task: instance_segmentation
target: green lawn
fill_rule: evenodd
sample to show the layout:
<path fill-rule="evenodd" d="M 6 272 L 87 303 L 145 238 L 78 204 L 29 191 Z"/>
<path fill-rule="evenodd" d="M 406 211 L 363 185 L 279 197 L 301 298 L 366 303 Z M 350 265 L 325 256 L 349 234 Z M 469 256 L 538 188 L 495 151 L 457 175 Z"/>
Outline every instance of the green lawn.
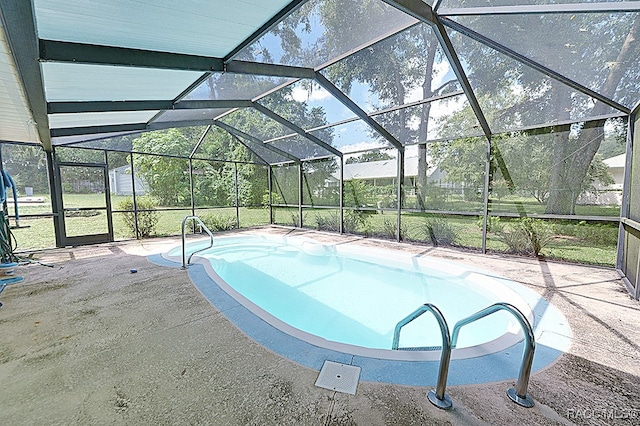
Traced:
<path fill-rule="evenodd" d="M 617 248 L 617 239 L 618 229 L 617 225 L 601 225 L 564 221 L 550 225 L 554 234 L 540 253 L 546 258 L 581 263 L 615 267 Z M 456 237 L 455 246 L 477 249 L 482 248 L 482 236 L 481 221 L 479 217 L 443 216 L 444 220 L 455 230 Z M 395 214 L 390 211 L 383 214 L 366 214 L 366 226 L 357 228 L 357 233 L 395 240 L 397 226 Z M 427 215 L 419 213 L 403 213 L 402 222 L 403 238 L 408 241 L 431 243 L 425 224 Z M 315 209 L 303 209 L 303 225 L 309 228 L 318 228 L 317 224 L 318 218 L 337 214 L 337 210 Z M 487 240 L 487 250 L 497 252 L 508 252 L 509 247 L 489 232 Z M 284 220 L 279 221 L 276 214 L 276 223 L 289 225 L 293 223 L 291 217 L 297 214 L 297 209 L 291 209 L 287 212 L 279 212 Z"/>
<path fill-rule="evenodd" d="M 617 226 L 589 224 L 567 221 L 553 225 L 555 234 L 541 252 L 546 258 L 598 265 L 615 266 Z M 20 228 L 12 229 L 19 251 L 31 250 L 56 246 L 52 217 L 24 218 L 20 220 Z M 456 238 L 455 244 L 462 247 L 479 249 L 483 243 L 479 217 L 443 216 L 444 220 L 455 230 Z M 372 212 L 363 216 L 366 223 L 356 225 L 356 233 L 395 240 L 397 222 L 395 212 L 380 213 Z M 67 235 L 77 235 L 106 232 L 106 217 L 104 211 L 96 210 L 91 213 L 67 218 Z M 418 213 L 406 212 L 402 216 L 402 230 L 404 240 L 431 243 L 425 225 L 427 215 Z M 179 235 L 183 218 L 191 213 L 190 209 L 157 211 L 158 221 L 153 236 L 164 236 Z M 337 227 L 338 209 L 322 209 L 304 208 L 303 213 L 303 224 L 305 228 L 319 229 L 318 220 L 322 223 L 325 230 L 333 224 Z M 240 227 L 269 224 L 269 210 L 264 208 L 248 208 L 240 207 L 239 212 Z M 65 205 L 76 207 L 97 207 L 105 205 L 101 194 L 71 194 L 65 196 Z M 274 208 L 274 223 L 284 225 L 296 225 L 298 220 L 298 207 L 285 208 Z M 114 238 L 118 240 L 134 238 L 133 233 L 126 224 L 122 213 L 113 213 Z M 236 211 L 234 207 L 197 209 L 195 214 L 204 218 L 210 215 L 226 218 L 235 218 Z M 47 197 L 44 204 L 26 204 L 19 207 L 20 215 L 35 214 L 51 214 L 51 206 Z M 616 208 L 587 206 L 579 206 L 578 214 L 614 216 L 619 214 Z M 487 250 L 506 253 L 509 248 L 490 233 L 487 240 Z M 119 203 L 128 197 L 111 196 L 113 210 L 119 209 Z M 11 215 L 14 205 L 9 204 Z M 16 224 L 11 218 L 11 226 Z"/>

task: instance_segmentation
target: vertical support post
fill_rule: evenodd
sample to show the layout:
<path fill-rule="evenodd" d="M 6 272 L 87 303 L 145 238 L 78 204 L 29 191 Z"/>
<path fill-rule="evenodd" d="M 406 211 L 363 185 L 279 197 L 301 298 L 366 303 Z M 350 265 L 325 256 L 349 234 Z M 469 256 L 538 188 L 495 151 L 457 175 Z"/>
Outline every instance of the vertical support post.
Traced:
<path fill-rule="evenodd" d="M 298 227 L 302 228 L 303 226 L 302 210 L 303 198 L 303 164 L 301 161 L 298 165 L 298 198 L 299 202 L 298 207 L 298 214 L 299 216 Z"/>
<path fill-rule="evenodd" d="M 136 194 L 135 173 L 135 169 L 134 164 L 133 153 L 130 153 L 130 167 L 131 171 L 132 189 L 132 193 L 134 221 L 134 227 L 135 231 L 136 239 L 140 238 L 138 223 L 138 216 L 137 201 Z"/>
<path fill-rule="evenodd" d="M 340 171 L 339 194 L 339 230 L 340 234 L 344 234 L 344 166 L 345 162 L 343 157 L 340 157 Z"/>
<path fill-rule="evenodd" d="M 235 190 L 235 199 L 236 221 L 236 228 L 240 229 L 239 212 L 239 198 L 238 177 L 238 171 L 237 162 L 234 162 L 234 168 Z"/>
<path fill-rule="evenodd" d="M 486 138 L 486 156 L 485 169 L 484 192 L 483 218 L 482 233 L 482 253 L 486 255 L 487 232 L 488 228 L 489 214 L 489 196 L 491 176 L 490 172 L 491 162 L 491 138 Z"/>
<path fill-rule="evenodd" d="M 401 226 L 401 217 L 403 200 L 404 174 L 404 165 L 405 153 L 403 149 L 398 149 L 397 152 L 398 159 L 397 160 L 397 180 L 398 178 L 397 187 L 397 226 L 396 239 L 399 243 L 402 239 Z"/>
<path fill-rule="evenodd" d="M 631 174 L 633 151 L 633 139 L 635 136 L 635 121 L 637 117 L 635 111 L 628 116 L 626 143 L 626 153 L 624 173 L 623 183 L 622 200 L 620 215 L 621 218 L 628 218 L 630 213 L 629 208 L 629 194 L 631 182 Z M 625 234 L 624 225 L 621 219 L 619 226 L 616 263 L 616 268 L 623 271 L 624 251 L 624 246 Z M 634 283 L 637 294 L 637 283 Z"/>
<path fill-rule="evenodd" d="M 108 151 L 104 149 L 104 177 L 105 197 L 107 220 L 108 231 L 109 237 L 109 241 L 115 241 L 114 235 L 113 222 L 112 214 L 111 193 L 109 178 L 109 158 Z"/>
<path fill-rule="evenodd" d="M 54 218 L 54 224 L 56 247 L 64 247 L 65 227 L 63 213 L 62 195 L 61 192 L 62 185 L 56 183 L 60 181 L 59 170 L 55 163 L 55 155 L 54 151 L 45 151 L 47 163 L 49 182 L 49 189 L 51 197 L 51 205 Z"/>
<path fill-rule="evenodd" d="M 640 274 L 640 255 L 639 255 L 637 260 L 636 269 L 636 281 L 634 284 L 634 292 L 633 296 L 637 301 L 640 297 L 640 275 L 637 274 Z"/>
<path fill-rule="evenodd" d="M 616 267 L 618 270 L 625 271 L 629 269 L 629 265 L 625 263 L 625 254 L 624 243 L 627 232 L 623 220 L 629 218 L 631 211 L 631 206 L 629 202 L 629 196 L 632 189 L 631 174 L 631 169 L 633 165 L 633 158 L 634 140 L 636 136 L 635 128 L 638 117 L 638 107 L 636 107 L 627 119 L 627 143 L 626 156 L 624 170 L 624 182 L 622 188 L 622 205 L 620 209 L 620 222 L 618 226 L 618 248 L 616 258 Z M 637 300 L 640 296 L 640 281 L 638 273 L 640 270 L 640 255 L 636 267 L 636 282 L 629 281 L 633 288 L 632 296 Z M 624 273 L 625 277 L 628 274 Z"/>
<path fill-rule="evenodd" d="M 189 158 L 189 173 L 190 191 L 190 195 L 191 215 L 195 217 L 195 195 L 194 190 L 193 167 L 193 162 L 192 158 Z"/>
<path fill-rule="evenodd" d="M 273 210 L 272 189 L 272 166 L 269 164 L 267 169 L 268 173 L 268 195 L 269 221 L 269 225 L 273 225 L 274 220 L 273 219 Z"/>

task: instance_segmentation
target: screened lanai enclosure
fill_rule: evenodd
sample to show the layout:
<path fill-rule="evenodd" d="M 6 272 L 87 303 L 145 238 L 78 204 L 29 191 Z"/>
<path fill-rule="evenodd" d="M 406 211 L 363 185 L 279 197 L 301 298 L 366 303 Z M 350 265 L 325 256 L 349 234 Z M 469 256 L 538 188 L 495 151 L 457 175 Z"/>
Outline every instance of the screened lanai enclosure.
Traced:
<path fill-rule="evenodd" d="M 275 224 L 433 244 L 530 255 L 616 267 L 625 275 L 630 293 L 639 298 L 640 222 L 640 42 L 640 1 L 514 0 L 296 0 L 190 1 L 0 0 L 2 18 L 0 128 L 2 166 L 14 180 L 17 200 L 8 197 L 5 209 L 19 250 L 179 234 L 182 217 L 197 214 L 214 230 Z"/>

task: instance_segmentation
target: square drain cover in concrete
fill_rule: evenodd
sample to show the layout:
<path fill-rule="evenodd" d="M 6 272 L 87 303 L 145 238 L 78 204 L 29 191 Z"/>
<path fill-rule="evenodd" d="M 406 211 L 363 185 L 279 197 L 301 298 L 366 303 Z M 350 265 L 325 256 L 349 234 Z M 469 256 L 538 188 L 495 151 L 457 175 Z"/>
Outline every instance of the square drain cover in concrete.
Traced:
<path fill-rule="evenodd" d="M 359 379 L 361 368 L 356 366 L 347 365 L 329 361 L 325 361 L 315 384 L 316 386 L 335 391 L 355 395 Z"/>

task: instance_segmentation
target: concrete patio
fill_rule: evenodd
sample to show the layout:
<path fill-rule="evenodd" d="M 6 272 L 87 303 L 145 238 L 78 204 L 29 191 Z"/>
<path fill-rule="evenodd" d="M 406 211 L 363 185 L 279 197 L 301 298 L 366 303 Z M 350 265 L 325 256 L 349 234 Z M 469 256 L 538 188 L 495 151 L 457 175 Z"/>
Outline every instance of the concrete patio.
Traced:
<path fill-rule="evenodd" d="M 528 410 L 510 402 L 505 391 L 514 381 L 446 388 L 455 405 L 452 411 L 441 411 L 429 403 L 424 394 L 431 388 L 401 386 L 360 381 L 355 396 L 314 387 L 318 371 L 303 367 L 279 356 L 250 340 L 218 311 L 192 286 L 186 271 L 154 265 L 145 256 L 163 252 L 179 244 L 179 238 L 152 239 L 36 252 L 30 257 L 49 266 L 33 262 L 16 270 L 26 281 L 7 287 L 0 297 L 4 305 L 0 310 L 0 425 L 107 424 L 320 425 L 475 425 L 640 424 L 640 303 L 630 298 L 615 270 L 500 255 L 482 255 L 471 251 L 404 244 L 277 227 L 267 227 L 244 232 L 289 233 L 309 235 L 319 240 L 386 247 L 418 253 L 428 250 L 430 255 L 484 268 L 516 281 L 543 295 L 565 314 L 574 333 L 570 350 L 545 370 L 533 373 L 528 390 L 537 404 Z"/>

